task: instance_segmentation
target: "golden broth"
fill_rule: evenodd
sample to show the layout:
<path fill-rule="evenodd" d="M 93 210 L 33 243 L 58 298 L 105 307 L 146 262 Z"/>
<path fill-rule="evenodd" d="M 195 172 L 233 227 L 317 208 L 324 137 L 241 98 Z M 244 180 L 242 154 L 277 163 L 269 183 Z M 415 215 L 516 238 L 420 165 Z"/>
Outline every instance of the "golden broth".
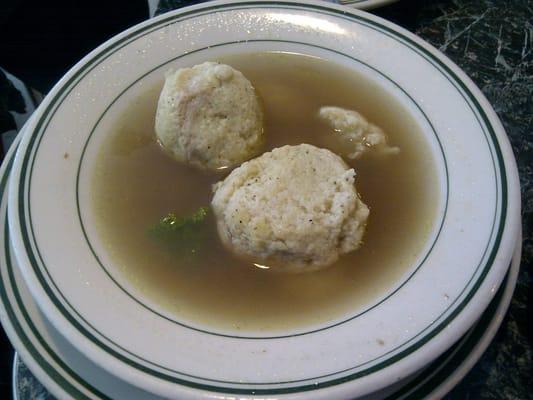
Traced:
<path fill-rule="evenodd" d="M 211 202 L 211 185 L 226 176 L 202 172 L 171 160 L 157 145 L 153 128 L 157 101 L 163 81 L 137 98 L 117 120 L 100 154 L 94 177 L 93 201 L 99 231 L 125 281 L 157 308 L 180 321 L 232 330 L 277 331 L 335 320 L 346 314 L 352 315 L 385 294 L 406 272 L 422 249 L 433 225 L 437 201 L 436 176 L 435 169 L 419 127 L 400 104 L 382 89 L 358 74 L 323 60 L 294 54 L 263 53 L 225 57 L 222 61 L 241 71 L 253 84 L 261 97 L 265 114 L 266 151 L 287 144 L 308 143 L 336 150 L 331 129 L 317 118 L 318 109 L 326 104 L 357 110 L 388 133 L 390 144 L 401 147 L 400 155 L 387 157 L 367 156 L 349 163 L 357 170 L 356 187 L 371 211 L 363 246 L 356 252 L 342 256 L 336 264 L 322 271 L 297 275 L 278 273 L 259 268 L 238 258 L 222 246 L 211 214 L 205 245 L 192 257 L 184 258 L 164 247 L 148 233 L 149 228 L 169 212 L 186 215 Z"/>

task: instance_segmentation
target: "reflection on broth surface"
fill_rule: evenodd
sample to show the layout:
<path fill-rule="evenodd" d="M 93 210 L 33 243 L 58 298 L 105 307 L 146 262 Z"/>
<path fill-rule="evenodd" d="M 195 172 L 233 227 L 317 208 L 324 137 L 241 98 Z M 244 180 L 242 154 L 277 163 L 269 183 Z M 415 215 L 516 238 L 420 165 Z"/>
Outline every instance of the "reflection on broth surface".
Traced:
<path fill-rule="evenodd" d="M 100 234 L 120 272 L 121 278 L 161 311 L 183 322 L 230 330 L 278 331 L 323 323 L 340 318 L 346 313 L 353 314 L 385 294 L 408 269 L 423 247 L 433 224 L 437 202 L 436 173 L 420 129 L 400 104 L 377 85 L 353 72 L 323 60 L 294 54 L 263 53 L 251 55 L 237 55 L 218 60 L 239 69 L 255 86 L 264 107 L 266 145 L 264 151 L 287 144 L 308 143 L 344 154 L 344 150 L 335 144 L 331 130 L 316 114 L 321 106 L 332 105 L 356 110 L 387 133 L 390 144 L 401 148 L 401 153 L 393 156 L 375 156 L 368 154 L 355 161 L 345 160 L 356 169 L 356 186 L 363 200 L 371 210 L 363 245 L 359 250 L 343 256 L 334 265 L 321 271 L 301 274 L 272 273 L 259 259 L 256 263 L 244 262 L 223 247 L 218 237 L 212 213 L 208 214 L 205 230 L 194 253 L 184 254 L 161 244 L 148 231 L 161 217 L 171 212 L 179 216 L 191 215 L 200 207 L 209 205 L 212 197 L 211 185 L 226 176 L 200 171 L 172 160 L 161 149 L 154 139 L 154 115 L 162 82 L 139 96 L 117 120 L 100 153 L 94 177 L 93 204 Z"/>

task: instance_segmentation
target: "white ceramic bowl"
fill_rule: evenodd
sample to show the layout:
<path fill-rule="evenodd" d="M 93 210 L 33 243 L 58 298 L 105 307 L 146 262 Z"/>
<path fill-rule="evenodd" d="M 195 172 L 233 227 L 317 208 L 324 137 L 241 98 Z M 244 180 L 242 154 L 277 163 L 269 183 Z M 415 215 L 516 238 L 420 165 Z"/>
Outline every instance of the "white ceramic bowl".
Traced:
<path fill-rule="evenodd" d="M 207 398 L 216 393 L 248 397 L 333 398 L 352 398 L 376 391 L 416 372 L 452 345 L 476 320 L 492 298 L 509 265 L 519 227 L 520 200 L 516 167 L 504 130 L 489 104 L 468 78 L 444 56 L 408 32 L 371 15 L 319 2 L 211 2 L 169 13 L 136 26 L 105 43 L 82 60 L 55 87 L 42 104 L 22 140 L 15 160 L 9 188 L 9 220 L 15 254 L 28 287 L 47 318 L 78 350 L 113 375 L 153 393 L 172 398 Z M 423 129 L 436 165 L 440 191 L 436 224 L 416 262 L 388 293 L 362 309 L 355 309 L 331 323 L 269 336 L 258 332 L 224 331 L 170 318 L 130 289 L 113 267 L 113 263 L 94 227 L 89 200 L 95 157 L 113 118 L 144 87 L 156 81 L 169 66 L 190 65 L 225 54 L 276 50 L 319 56 L 363 73 L 402 102 Z"/>

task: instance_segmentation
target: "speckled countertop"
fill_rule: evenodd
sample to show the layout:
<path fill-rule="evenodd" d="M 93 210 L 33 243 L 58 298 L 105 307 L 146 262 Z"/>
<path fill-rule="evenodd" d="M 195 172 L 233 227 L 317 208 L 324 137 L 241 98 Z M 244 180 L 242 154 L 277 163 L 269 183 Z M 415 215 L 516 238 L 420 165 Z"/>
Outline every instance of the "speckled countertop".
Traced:
<path fill-rule="evenodd" d="M 398 24 L 422 37 L 447 55 L 464 70 L 481 89 L 500 117 L 509 136 L 517 160 L 521 182 L 523 226 L 523 245 L 521 269 L 517 286 L 509 311 L 494 341 L 474 368 L 445 399 L 533 399 L 533 370 L 532 355 L 533 333 L 528 320 L 533 313 L 531 281 L 533 250 L 533 27 L 533 0 L 402 0 L 397 3 L 378 9 L 374 13 Z M 193 0 L 161 0 L 157 14 L 198 1 Z M 24 380 L 20 382 L 29 390 L 20 399 L 43 398 L 50 398 L 30 382 Z"/>

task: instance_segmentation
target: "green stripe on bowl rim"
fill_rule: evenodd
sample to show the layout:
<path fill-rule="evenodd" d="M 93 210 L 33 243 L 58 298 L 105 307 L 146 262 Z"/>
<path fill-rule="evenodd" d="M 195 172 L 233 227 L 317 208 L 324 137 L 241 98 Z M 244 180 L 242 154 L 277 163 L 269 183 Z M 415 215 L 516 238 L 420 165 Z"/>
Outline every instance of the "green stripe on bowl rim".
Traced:
<path fill-rule="evenodd" d="M 2 214 L 4 229 L 4 240 L 2 254 L 5 258 L 5 265 L 0 265 L 0 300 L 5 311 L 2 315 L 5 319 L 4 324 L 9 323 L 13 332 L 24 349 L 40 367 L 44 373 L 74 399 L 89 399 L 81 388 L 85 389 L 98 398 L 104 400 L 110 400 L 107 396 L 86 382 L 67 365 L 62 360 L 49 345 L 36 328 L 18 290 L 14 274 L 13 260 L 11 252 L 7 213 L 7 208 Z M 0 178 L 0 202 L 3 202 L 7 194 L 6 187 L 13 164 L 16 149 L 20 136 L 14 142 L 2 165 L 3 174 Z M 24 331 L 23 324 L 27 325 L 39 346 L 43 348 L 54 363 L 58 365 L 68 376 L 74 384 L 64 377 L 60 370 L 56 370 L 53 366 L 37 348 L 28 334 Z M 11 301 L 7 290 L 8 286 L 11 290 L 14 297 Z M 17 307 L 20 311 L 20 315 L 16 312 Z M 16 307 L 12 306 L 12 300 Z M 4 269 L 6 276 L 4 280 Z M 11 341 L 15 339 L 10 336 Z"/>
<path fill-rule="evenodd" d="M 381 32 L 413 50 L 429 62 L 457 88 L 473 112 L 485 134 L 495 164 L 497 159 L 499 167 L 499 175 L 502 192 L 501 197 L 499 226 L 494 233 L 494 228 L 482 259 L 487 258 L 485 265 L 481 268 L 481 261 L 476 271 L 482 269 L 476 282 L 460 303 L 450 305 L 455 307 L 441 323 L 431 325 L 410 340 L 412 341 L 424 334 L 422 338 L 397 354 L 365 370 L 327 381 L 294 387 L 275 389 L 241 389 L 207 385 L 178 378 L 153 369 L 125 356 L 111 346 L 103 342 L 85 328 L 63 305 L 46 283 L 46 279 L 40 270 L 36 255 L 33 253 L 28 231 L 31 231 L 31 214 L 28 228 L 24 219 L 20 220 L 23 243 L 30 259 L 33 270 L 51 301 L 56 305 L 57 309 L 83 336 L 110 356 L 138 370 L 164 380 L 192 387 L 229 393 L 256 394 L 270 394 L 293 393 L 300 391 L 317 389 L 350 381 L 382 369 L 404 358 L 418 349 L 434 337 L 461 312 L 482 284 L 492 265 L 502 238 L 507 212 L 507 179 L 503 163 L 503 157 L 496 138 L 496 134 L 485 111 L 476 97 L 458 75 L 437 56 L 401 32 L 396 32 L 391 28 L 363 16 L 316 4 L 297 5 L 283 2 L 269 3 L 254 1 L 229 5 L 219 4 L 193 8 L 169 16 L 165 15 L 135 31 L 131 31 L 92 55 L 91 61 L 87 61 L 75 74 L 69 78 L 48 105 L 48 110 L 57 103 L 59 95 L 74 84 L 77 76 L 93 68 L 100 57 L 135 40 L 139 33 L 146 33 L 171 22 L 177 22 L 189 16 L 197 16 L 221 10 L 225 11 L 252 8 L 286 9 L 314 11 L 361 24 Z M 22 162 L 22 176 L 27 177 L 28 162 L 33 162 L 35 141 L 42 133 L 51 116 L 49 112 L 45 112 L 38 122 L 33 135 L 29 140 L 28 149 Z M 19 214 L 22 218 L 25 214 L 25 186 L 30 183 L 22 180 L 19 190 Z M 485 257 L 489 251 L 489 244 L 494 242 L 489 255 Z M 349 372 L 348 369 L 334 374 Z M 500 189 L 497 181 L 496 190 Z M 496 208 L 495 218 L 498 212 Z"/>

